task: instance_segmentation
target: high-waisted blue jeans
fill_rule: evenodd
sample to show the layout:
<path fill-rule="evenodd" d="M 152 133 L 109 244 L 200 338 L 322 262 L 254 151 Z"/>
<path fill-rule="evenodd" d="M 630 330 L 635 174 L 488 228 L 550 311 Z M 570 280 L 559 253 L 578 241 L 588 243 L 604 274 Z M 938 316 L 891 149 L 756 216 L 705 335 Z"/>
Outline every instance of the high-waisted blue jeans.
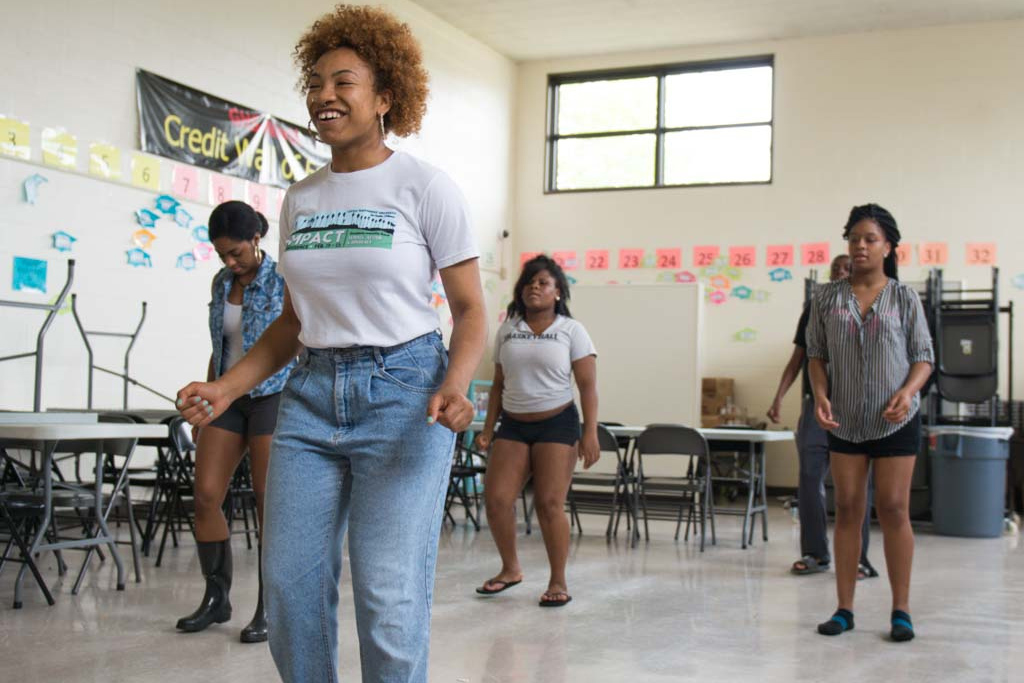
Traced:
<path fill-rule="evenodd" d="M 431 604 L 439 534 L 455 436 L 441 424 L 427 425 L 427 401 L 444 379 L 448 356 L 436 332 L 392 348 L 306 350 L 284 387 L 268 474 L 263 563 L 270 649 L 281 677 L 288 683 L 337 681 L 339 584 L 342 566 L 342 541 L 347 530 L 363 681 L 370 683 L 424 683 L 427 679 Z"/>

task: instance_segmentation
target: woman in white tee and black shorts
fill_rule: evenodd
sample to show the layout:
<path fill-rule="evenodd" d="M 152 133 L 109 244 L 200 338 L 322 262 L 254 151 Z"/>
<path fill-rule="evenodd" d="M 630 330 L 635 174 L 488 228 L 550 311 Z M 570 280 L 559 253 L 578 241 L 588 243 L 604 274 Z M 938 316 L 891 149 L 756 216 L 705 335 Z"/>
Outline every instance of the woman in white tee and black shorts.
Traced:
<path fill-rule="evenodd" d="M 288 189 L 281 214 L 280 267 L 286 286 L 282 313 L 241 361 L 213 383 L 191 383 L 177 394 L 183 415 L 200 426 L 222 413 L 234 399 L 301 353 L 284 387 L 268 472 L 264 565 L 269 642 L 274 661 L 285 682 L 337 681 L 339 588 L 346 531 L 363 681 L 427 682 L 431 606 L 438 541 L 456 433 L 468 427 L 474 413 L 466 391 L 484 350 L 486 325 L 475 238 L 464 199 L 450 177 L 431 165 L 386 147 L 386 132 L 403 137 L 417 132 L 426 109 L 428 86 L 420 47 L 406 25 L 382 9 L 340 4 L 303 34 L 295 49 L 312 126 L 332 151 L 331 163 Z M 454 318 L 449 353 L 443 346 L 436 311 L 430 306 L 432 280 L 439 273 Z"/>
<path fill-rule="evenodd" d="M 525 263 L 508 310 L 508 318 L 498 331 L 494 351 L 495 370 L 485 425 L 475 442 L 482 449 L 491 448 L 484 486 L 488 523 L 502 560 L 501 571 L 476 591 L 483 595 L 497 594 L 524 580 L 516 549 L 515 503 L 528 477 L 532 474 L 535 505 L 550 564 L 550 579 L 539 605 L 558 608 L 571 601 L 565 574 L 570 531 L 564 508 L 577 457 L 588 469 L 600 456 L 597 434 L 596 350 L 583 325 L 569 316 L 569 287 L 562 269 L 550 258 L 541 254 Z M 583 430 L 571 386 L 575 375 L 583 411 Z M 500 426 L 494 431 L 500 414 Z"/>

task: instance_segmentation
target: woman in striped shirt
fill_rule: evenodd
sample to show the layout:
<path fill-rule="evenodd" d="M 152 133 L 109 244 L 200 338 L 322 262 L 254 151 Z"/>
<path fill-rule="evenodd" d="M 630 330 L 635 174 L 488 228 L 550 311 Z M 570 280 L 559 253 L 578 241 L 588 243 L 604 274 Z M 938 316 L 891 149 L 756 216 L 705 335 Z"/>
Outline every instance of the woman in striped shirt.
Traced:
<path fill-rule="evenodd" d="M 933 352 L 923 308 L 915 291 L 897 280 L 896 248 L 901 237 L 893 215 L 874 203 L 853 208 L 843 232 L 851 259 L 851 277 L 822 286 L 814 298 L 807 333 L 809 366 L 815 402 L 815 418 L 827 432 L 836 499 L 835 556 L 838 608 L 832 618 L 817 627 L 820 634 L 837 635 L 854 627 L 853 604 L 861 542 L 860 527 L 865 511 L 869 464 L 874 461 L 875 507 L 881 524 L 892 595 L 891 636 L 894 641 L 910 640 L 914 635 L 909 613 L 909 591 L 914 542 L 909 517 L 910 485 L 920 441 L 919 391 L 932 371 Z"/>

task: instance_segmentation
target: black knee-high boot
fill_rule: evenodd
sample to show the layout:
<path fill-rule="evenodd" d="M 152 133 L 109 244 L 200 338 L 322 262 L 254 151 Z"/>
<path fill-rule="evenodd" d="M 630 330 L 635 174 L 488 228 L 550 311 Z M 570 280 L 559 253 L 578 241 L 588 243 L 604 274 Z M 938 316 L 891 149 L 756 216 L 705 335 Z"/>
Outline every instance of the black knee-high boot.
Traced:
<path fill-rule="evenodd" d="M 203 574 L 206 580 L 206 589 L 201 604 L 195 612 L 178 620 L 176 627 L 182 631 L 195 632 L 203 630 L 214 623 L 223 623 L 230 619 L 232 610 L 229 599 L 229 595 L 232 579 L 232 558 L 229 538 L 223 541 L 207 542 L 197 541 L 198 554 Z"/>
<path fill-rule="evenodd" d="M 248 625 L 242 629 L 240 636 L 240 641 L 244 643 L 255 643 L 267 641 L 267 626 L 264 608 L 262 572 L 262 546 L 258 545 L 259 561 L 258 573 L 259 585 L 259 591 L 258 600 L 254 616 Z"/>

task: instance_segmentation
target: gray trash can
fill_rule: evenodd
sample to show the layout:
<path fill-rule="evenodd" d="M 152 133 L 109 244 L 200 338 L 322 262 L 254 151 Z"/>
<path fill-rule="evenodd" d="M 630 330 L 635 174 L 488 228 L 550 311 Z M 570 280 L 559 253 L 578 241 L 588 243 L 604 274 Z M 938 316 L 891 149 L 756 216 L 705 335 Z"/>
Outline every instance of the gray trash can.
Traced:
<path fill-rule="evenodd" d="M 969 537 L 996 537 L 1002 534 L 1004 519 L 1007 461 L 1009 457 L 1009 440 L 1013 433 L 1013 428 L 993 428 L 950 426 L 933 426 L 927 428 L 931 469 L 931 505 L 934 529 L 938 534 Z"/>

